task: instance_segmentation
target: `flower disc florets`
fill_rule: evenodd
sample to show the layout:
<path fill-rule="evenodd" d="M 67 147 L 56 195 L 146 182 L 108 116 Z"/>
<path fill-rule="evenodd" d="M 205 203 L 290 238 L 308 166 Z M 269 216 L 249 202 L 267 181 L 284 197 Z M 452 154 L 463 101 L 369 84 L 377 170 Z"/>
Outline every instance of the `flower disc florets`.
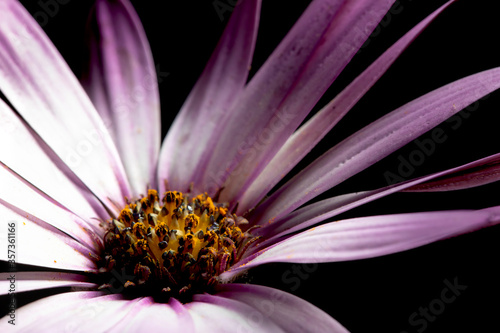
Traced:
<path fill-rule="evenodd" d="M 242 231 L 239 226 L 248 222 L 243 218 L 228 213 L 227 204 L 214 203 L 208 195 L 204 194 L 191 197 L 180 192 L 170 191 L 165 193 L 161 204 L 156 190 L 149 190 L 148 195 L 127 205 L 121 212 L 117 219 L 110 220 L 108 224 L 109 231 L 104 235 L 105 253 L 101 265 L 101 272 L 106 273 L 115 272 L 128 278 L 120 282 L 124 289 L 155 295 L 186 297 L 195 293 L 207 291 L 218 282 L 217 276 L 226 270 L 237 261 L 252 238 L 249 234 Z M 112 286 L 103 283 L 103 288 Z"/>

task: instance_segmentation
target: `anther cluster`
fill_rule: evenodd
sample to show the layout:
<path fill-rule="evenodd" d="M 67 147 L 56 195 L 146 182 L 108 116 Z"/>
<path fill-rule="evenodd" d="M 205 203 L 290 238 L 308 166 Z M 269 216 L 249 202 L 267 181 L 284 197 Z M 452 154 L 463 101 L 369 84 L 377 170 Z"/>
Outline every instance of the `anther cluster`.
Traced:
<path fill-rule="evenodd" d="M 111 219 L 108 223 L 108 230 L 104 237 L 105 253 L 101 262 L 101 272 L 106 273 L 115 272 L 131 278 L 121 282 L 126 290 L 142 289 L 166 296 L 187 296 L 197 293 L 207 291 L 217 283 L 217 276 L 226 270 L 239 259 L 248 246 L 256 240 L 251 235 L 242 231 L 240 226 L 249 222 L 245 219 L 228 213 L 227 204 L 214 203 L 210 197 L 204 194 L 191 197 L 180 192 L 170 191 L 164 194 L 161 204 L 156 190 L 149 190 L 148 195 L 127 205 L 116 219 Z M 102 288 L 108 286 L 103 283 Z"/>

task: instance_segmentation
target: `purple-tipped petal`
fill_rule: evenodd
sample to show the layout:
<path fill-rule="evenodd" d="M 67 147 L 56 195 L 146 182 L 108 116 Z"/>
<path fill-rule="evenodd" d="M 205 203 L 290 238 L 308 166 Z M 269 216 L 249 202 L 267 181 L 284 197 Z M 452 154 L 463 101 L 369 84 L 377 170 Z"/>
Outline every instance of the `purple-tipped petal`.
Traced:
<path fill-rule="evenodd" d="M 492 214 L 492 220 L 495 222 L 499 222 L 500 220 L 500 206 L 494 206 L 496 207 L 491 207 L 483 209 L 480 211 L 484 211 L 489 213 Z"/>
<path fill-rule="evenodd" d="M 85 220 L 90 221 L 94 218 L 108 219 L 109 215 L 101 204 L 85 186 L 47 146 L 35 133 L 22 122 L 19 117 L 0 99 L 0 144 L 0 162 L 6 165 L 32 184 Z"/>
<path fill-rule="evenodd" d="M 396 192 L 419 188 L 421 184 L 432 184 L 434 179 L 452 179 L 454 175 L 460 174 L 461 175 L 474 174 L 475 171 L 482 170 L 486 170 L 491 166 L 495 167 L 500 159 L 500 154 L 495 154 L 458 167 L 457 167 L 403 182 L 396 185 L 386 187 L 374 190 L 347 194 L 338 196 L 320 201 L 310 205 L 305 206 L 272 223 L 264 223 L 261 228 L 254 231 L 254 235 L 262 235 L 269 239 L 260 244 L 263 246 L 269 244 L 286 235 L 306 228 L 325 220 L 354 208 L 389 195 Z"/>
<path fill-rule="evenodd" d="M 223 128 L 228 117 L 228 108 L 240 93 L 246 82 L 255 44 L 260 13 L 261 0 L 241 0 L 236 7 L 220 40 L 203 73 L 192 90 L 169 131 L 162 146 L 158 174 L 160 186 L 163 187 L 164 180 L 168 180 L 169 188 L 181 191 L 188 191 L 191 182 L 195 182 L 197 174 L 201 171 L 210 155 L 219 132 Z"/>
<path fill-rule="evenodd" d="M 326 152 L 284 185 L 263 202 L 256 210 L 252 218 L 257 221 L 266 221 L 277 220 L 318 195 L 365 169 L 416 138 L 475 101 L 488 94 L 500 87 L 500 68 L 495 68 L 464 78 L 442 87 L 406 104 L 374 122 L 352 135 Z"/>
<path fill-rule="evenodd" d="M 16 263 L 32 265 L 63 270 L 86 271 L 96 271 L 96 265 L 92 256 L 93 251 L 79 243 L 50 225 L 36 218 L 17 209 L 0 198 L 0 215 L 4 224 L 5 228 L 10 228 L 14 231 L 4 232 L 0 233 L 0 239 L 2 244 L 8 244 L 8 237 L 16 239 L 15 246 L 20 250 L 15 252 L 16 258 Z M 0 253 L 0 260 L 8 261 L 8 252 L 7 250 Z"/>
<path fill-rule="evenodd" d="M 285 143 L 261 173 L 249 187 L 239 201 L 239 210 L 243 212 L 252 208 L 301 160 L 309 153 L 312 149 L 343 117 L 378 80 L 414 39 L 447 7 L 454 1 L 448 2 L 423 20 L 386 51 L 348 86 L 329 103 L 296 131 Z"/>
<path fill-rule="evenodd" d="M 124 197 L 130 195 L 127 177 L 115 146 L 106 128 L 87 95 L 61 56 L 40 27 L 18 1 L 12 0 L 0 1 L 0 19 L 2 26 L 0 33 L 0 88 L 6 97 L 26 121 L 96 196 L 110 208 L 114 207 L 113 201 L 121 205 L 125 205 Z"/>
<path fill-rule="evenodd" d="M 374 1 L 370 0 L 341 1 L 337 0 L 314 0 L 288 34 L 249 83 L 242 95 L 235 103 L 226 129 L 222 132 L 205 171 L 204 186 L 210 193 L 223 185 L 224 189 L 221 195 L 221 200 L 235 203 L 241 194 L 246 189 L 312 109 L 369 36 L 372 31 L 390 8 L 393 0 Z"/>
<path fill-rule="evenodd" d="M 489 211 L 474 211 L 458 210 L 451 211 L 416 213 L 364 217 L 345 220 L 330 223 L 307 230 L 260 251 L 244 260 L 222 275 L 221 278 L 228 279 L 252 267 L 272 262 L 312 263 L 342 261 L 370 258 L 404 251 L 437 241 L 473 231 L 500 223 L 497 212 Z"/>
<path fill-rule="evenodd" d="M 147 184 L 156 189 L 156 168 L 160 146 L 160 102 L 155 67 L 147 39 L 139 18 L 128 0 L 111 1 L 107 0 L 98 0 L 91 21 L 96 24 L 90 30 L 91 57 L 87 77 L 83 80 L 85 88 L 110 132 L 122 159 L 134 196 L 147 193 Z"/>
<path fill-rule="evenodd" d="M 448 191 L 464 189 L 475 187 L 495 182 L 500 180 L 500 154 L 496 154 L 480 160 L 472 164 L 466 169 L 461 169 L 434 180 L 419 184 L 406 189 L 407 192 L 429 192 Z"/>
<path fill-rule="evenodd" d="M 37 324 L 42 324 L 50 319 L 57 318 L 68 310 L 80 305 L 88 304 L 87 302 L 93 299 L 102 297 L 103 292 L 90 291 L 88 292 L 73 292 L 54 295 L 30 303 L 16 310 L 16 325 L 14 326 L 8 322 L 9 318 L 8 315 L 0 319 L 0 330 L 3 332 L 10 332 L 14 328 L 20 331 L 29 332 L 37 331 L 42 332 L 38 329 Z M 69 326 L 67 322 L 60 322 L 58 327 L 66 332 L 71 331 L 76 331 L 74 326 L 72 330 L 68 330 Z M 95 313 L 96 309 L 89 306 L 85 312 L 81 312 L 80 315 L 87 315 Z M 87 321 L 90 319 L 87 317 Z M 17 320 L 21 318 L 23 320 Z"/>
<path fill-rule="evenodd" d="M 344 332 L 348 332 L 344 327 L 326 313 L 309 303 L 300 298 L 276 289 L 257 285 L 245 284 L 223 284 L 218 287 L 216 296 L 220 296 L 229 299 L 239 301 L 252 307 L 252 311 L 247 314 L 247 318 L 250 322 L 262 318 L 269 318 L 276 324 L 286 332 L 328 332 L 333 333 Z"/>
<path fill-rule="evenodd" d="M 11 276 L 15 276 L 16 285 L 15 289 L 16 293 L 50 288 L 65 287 L 97 288 L 96 284 L 89 282 L 87 277 L 83 275 L 58 272 L 11 272 L 7 273 L 0 273 L 0 295 L 4 295 L 9 293 L 9 286 L 11 282 Z"/>
<path fill-rule="evenodd" d="M 57 202 L 25 181 L 11 170 L 7 168 L 0 161 L 0 182 L 2 185 L 0 188 L 0 198 L 4 201 L 17 208 L 25 214 L 29 214 L 39 219 L 44 221 L 70 236 L 94 252 L 101 248 L 102 244 L 99 236 L 95 233 L 90 225 L 74 214 L 60 206 Z"/>

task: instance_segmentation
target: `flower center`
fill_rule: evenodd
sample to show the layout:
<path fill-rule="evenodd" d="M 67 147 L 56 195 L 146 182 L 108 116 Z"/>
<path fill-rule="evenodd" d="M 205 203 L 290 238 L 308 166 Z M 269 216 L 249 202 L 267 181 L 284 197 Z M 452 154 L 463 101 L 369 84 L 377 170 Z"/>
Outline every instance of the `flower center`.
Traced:
<path fill-rule="evenodd" d="M 100 272 L 127 277 L 118 282 L 124 290 L 140 290 L 139 294 L 147 293 L 166 296 L 187 297 L 195 293 L 207 291 L 218 282 L 217 276 L 234 264 L 246 249 L 254 240 L 250 234 L 242 232 L 239 226 L 248 223 L 246 219 L 230 214 L 226 204 L 215 203 L 208 195 L 204 194 L 191 197 L 180 192 L 170 191 L 165 193 L 161 204 L 156 190 L 149 190 L 148 195 L 128 204 L 121 212 L 117 219 L 109 220 L 108 230 L 104 237 L 105 252 L 101 261 Z M 112 289 L 116 289 L 116 279 L 114 279 Z M 103 284 L 100 288 L 112 287 L 108 284 Z"/>

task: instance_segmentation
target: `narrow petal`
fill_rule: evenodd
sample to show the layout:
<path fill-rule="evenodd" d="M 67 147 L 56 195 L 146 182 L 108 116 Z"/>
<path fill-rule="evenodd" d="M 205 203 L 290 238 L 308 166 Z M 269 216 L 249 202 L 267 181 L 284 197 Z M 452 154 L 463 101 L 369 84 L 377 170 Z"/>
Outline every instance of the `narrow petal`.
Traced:
<path fill-rule="evenodd" d="M 239 210 L 245 212 L 253 207 L 301 160 L 313 149 L 316 145 L 345 115 L 378 80 L 399 56 L 432 21 L 447 7 L 454 1 L 452 0 L 445 4 L 422 21 L 400 39 L 386 51 L 337 96 L 296 131 L 285 143 L 257 178 L 244 193 L 239 202 Z"/>
<path fill-rule="evenodd" d="M 119 155 L 106 128 L 87 95 L 61 56 L 40 27 L 18 1 L 12 0 L 0 1 L 0 8 L 2 27 L 0 31 L 0 88 L 6 97 L 26 121 L 83 182 L 103 202 L 112 208 L 115 201 L 120 205 L 125 204 L 124 197 L 130 195 L 128 182 Z"/>
<path fill-rule="evenodd" d="M 36 187 L 42 190 L 56 201 L 87 221 L 95 218 L 108 219 L 109 215 L 103 206 L 89 190 L 47 146 L 1 99 L 0 101 L 0 146 L 0 161 Z"/>
<path fill-rule="evenodd" d="M 384 0 L 378 1 L 364 0 L 341 1 L 337 0 L 314 0 L 288 34 L 249 83 L 231 111 L 231 117 L 225 129 L 221 134 L 205 172 L 204 185 L 209 192 L 224 186 L 221 199 L 235 203 L 243 191 L 268 163 L 285 141 L 296 129 L 369 36 L 372 31 L 390 8 L 394 0 Z"/>
<path fill-rule="evenodd" d="M 364 217 L 345 220 L 330 223 L 307 230 L 269 247 L 249 257 L 220 277 L 226 279 L 254 266 L 272 262 L 314 263 L 342 261 L 370 258 L 395 253 L 411 249 L 437 241 L 473 231 L 500 223 L 498 215 L 489 210 L 477 211 L 458 210 L 451 211 L 416 213 Z"/>
<path fill-rule="evenodd" d="M 156 168 L 160 145 L 160 104 L 156 71 L 148 41 L 140 21 L 132 6 L 128 0 L 113 1 L 98 0 L 92 18 L 94 25 L 90 31 L 90 40 L 91 56 L 87 78 L 83 79 L 86 90 L 106 125 L 109 129 L 123 161 L 134 196 L 146 193 L 147 184 L 156 189 Z"/>
<path fill-rule="evenodd" d="M 83 271 L 96 271 L 96 265 L 91 255 L 91 250 L 71 238 L 43 221 L 35 217 L 18 210 L 0 198 L 0 215 L 5 223 L 5 227 L 10 229 L 8 233 L 4 232 L 0 233 L 0 243 L 5 245 L 6 251 L 0 252 L 0 259 L 7 262 L 9 258 L 7 254 L 14 254 L 16 263 L 68 270 Z M 7 244 L 14 244 L 14 248 L 8 247 L 12 252 L 7 252 Z M 15 239 L 14 243 L 8 241 L 8 239 Z"/>
<path fill-rule="evenodd" d="M 500 206 L 494 206 L 496 207 L 491 207 L 483 209 L 480 211 L 484 211 L 489 213 L 492 214 L 492 220 L 496 223 L 500 221 Z"/>
<path fill-rule="evenodd" d="M 65 287 L 81 287 L 86 288 L 97 287 L 97 285 L 88 281 L 87 277 L 82 275 L 59 272 L 40 272 L 18 272 L 0 273 L 0 295 L 5 295 L 9 293 L 11 278 L 13 275 L 16 285 L 15 289 L 16 293 L 50 288 Z"/>
<path fill-rule="evenodd" d="M 303 207 L 272 223 L 264 223 L 261 228 L 254 231 L 255 234 L 264 236 L 269 239 L 262 243 L 263 246 L 269 244 L 286 235 L 306 228 L 359 206 L 397 192 L 418 188 L 423 184 L 432 184 L 434 179 L 453 179 L 452 175 L 462 175 L 471 174 L 479 170 L 486 170 L 491 166 L 495 166 L 500 158 L 500 154 L 496 154 L 474 161 L 461 166 L 428 175 L 394 185 L 374 190 L 347 194 L 334 197 L 317 202 Z"/>
<path fill-rule="evenodd" d="M 318 195 L 365 169 L 416 138 L 475 101 L 488 94 L 500 87 L 500 68 L 495 68 L 459 80 L 431 92 L 397 109 L 367 126 L 333 147 L 303 170 L 264 201 L 256 210 L 253 219 L 263 221 L 277 220 Z"/>
<path fill-rule="evenodd" d="M 159 182 L 161 187 L 166 179 L 170 188 L 181 191 L 188 191 L 191 182 L 196 182 L 195 176 L 204 166 L 212 151 L 214 143 L 221 128 L 224 128 L 228 113 L 228 108 L 240 93 L 245 85 L 255 45 L 261 5 L 261 0 L 243 0 L 236 6 L 220 40 L 203 73 L 194 87 L 176 118 L 165 139 L 161 151 L 159 167 Z"/>
<path fill-rule="evenodd" d="M 462 169 L 430 181 L 413 186 L 405 190 L 408 192 L 428 192 L 447 191 L 465 189 L 479 186 L 495 182 L 500 180 L 500 154 L 496 154 L 480 160 L 472 164 L 466 169 Z"/>
<path fill-rule="evenodd" d="M 93 252 L 97 251 L 103 245 L 100 241 L 100 237 L 92 230 L 90 225 L 74 214 L 60 206 L 58 203 L 28 183 L 23 182 L 21 178 L 12 171 L 7 168 L 0 162 L 0 182 L 2 185 L 0 188 L 0 198 L 21 211 L 42 220 L 70 236 L 85 246 Z"/>
<path fill-rule="evenodd" d="M 252 311 L 247 314 L 247 321 L 260 320 L 261 317 L 269 318 L 282 329 L 286 332 L 329 332 L 333 333 L 344 332 L 348 332 L 345 328 L 326 313 L 313 305 L 296 296 L 284 292 L 277 289 L 257 285 L 245 284 L 221 284 L 218 289 L 217 296 L 238 301 L 246 304 L 252 307 Z"/>
<path fill-rule="evenodd" d="M 35 331 L 40 332 L 36 324 L 42 324 L 50 319 L 56 318 L 78 305 L 87 304 L 86 302 L 95 298 L 100 298 L 104 293 L 92 291 L 90 292 L 73 292 L 54 295 L 33 302 L 16 310 L 16 317 L 15 328 L 20 331 L 29 332 Z M 0 331 L 7 332 L 11 331 L 14 326 L 8 323 L 9 317 L 7 316 L 0 319 Z M 59 330 L 70 331 L 74 331 L 75 327 L 70 328 L 70 324 L 64 322 L 59 324 Z M 80 313 L 80 316 L 95 314 L 96 309 L 89 307 L 85 311 Z M 89 321 L 88 316 L 86 321 Z"/>

